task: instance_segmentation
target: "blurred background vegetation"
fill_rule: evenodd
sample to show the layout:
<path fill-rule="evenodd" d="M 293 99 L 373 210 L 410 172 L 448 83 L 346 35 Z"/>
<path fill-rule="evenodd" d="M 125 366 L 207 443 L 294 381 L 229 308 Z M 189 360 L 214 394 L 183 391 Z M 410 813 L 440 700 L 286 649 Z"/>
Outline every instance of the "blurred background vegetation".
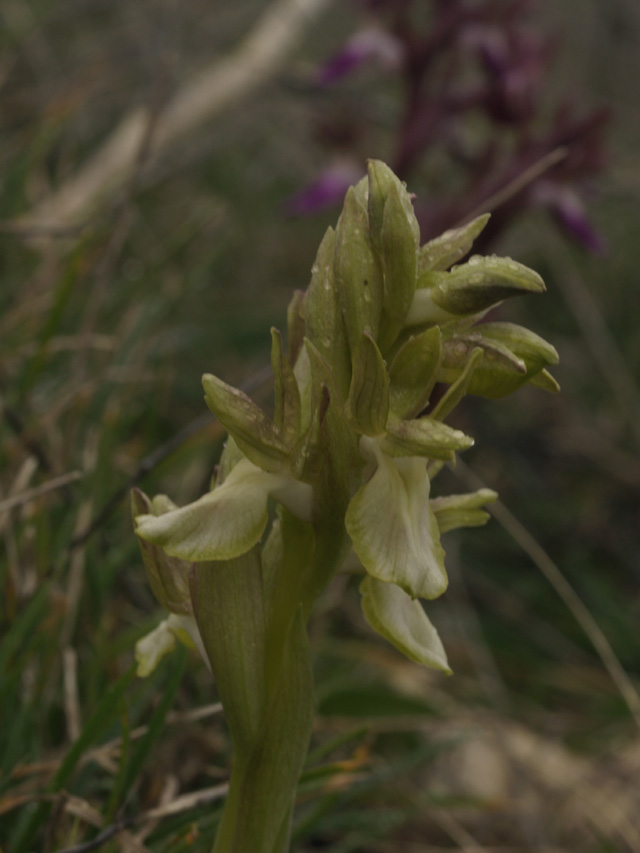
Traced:
<path fill-rule="evenodd" d="M 298 216 L 300 195 L 338 159 L 362 170 L 366 157 L 396 160 L 407 128 L 407 80 L 399 70 L 369 61 L 328 83 L 319 72 L 363 26 L 392 26 L 397 9 L 427 36 L 445 11 L 444 2 L 216 1 L 4 0 L 0 8 L 0 536 L 0 848 L 4 851 L 206 851 L 213 834 L 229 762 L 228 737 L 209 675 L 194 655 L 176 653 L 146 682 L 132 676 L 133 643 L 162 618 L 146 583 L 129 516 L 127 492 L 132 483 L 186 503 L 205 491 L 224 436 L 204 408 L 199 376 L 211 371 L 268 404 L 268 328 L 284 326 L 292 289 L 306 287 L 317 246 L 337 207 Z M 526 388 L 505 402 L 467 399 L 458 423 L 477 440 L 455 472 L 443 472 L 443 491 L 465 491 L 476 477 L 499 491 L 504 505 L 485 530 L 455 532 L 444 537 L 452 588 L 428 609 L 444 640 L 455 675 L 447 680 L 404 660 L 368 633 L 349 579 L 337 578 L 310 623 L 316 657 L 317 723 L 296 817 L 295 850 L 351 851 L 640 851 L 639 648 L 640 337 L 637 333 L 640 199 L 640 8 L 634 0 L 565 0 L 561 3 L 455 2 L 449 9 L 489 11 L 491 33 L 536 33 L 548 45 L 532 115 L 506 121 L 478 108 L 438 128 L 405 175 L 429 226 L 448 226 L 472 204 L 463 154 L 486 142 L 498 167 L 519 150 L 523 132 L 543 140 L 556 117 L 591 114 L 605 106 L 595 160 L 562 175 L 563 186 L 580 193 L 592 251 L 574 240 L 529 193 L 540 178 L 554 174 L 542 146 L 534 175 L 504 173 L 484 197 L 496 217 L 513 208 L 487 249 L 526 262 L 545 276 L 548 294 L 508 305 L 500 318 L 522 322 L 550 340 L 560 352 L 560 396 Z M 447 79 L 447 53 L 425 76 L 427 87 Z"/>

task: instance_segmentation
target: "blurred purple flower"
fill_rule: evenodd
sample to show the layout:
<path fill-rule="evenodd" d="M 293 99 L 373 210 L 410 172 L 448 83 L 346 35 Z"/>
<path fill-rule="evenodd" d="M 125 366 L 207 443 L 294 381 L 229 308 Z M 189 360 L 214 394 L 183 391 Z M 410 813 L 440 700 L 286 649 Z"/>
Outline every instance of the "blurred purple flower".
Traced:
<path fill-rule="evenodd" d="M 486 95 L 486 106 L 495 120 L 509 123 L 526 120 L 534 116 L 537 109 L 543 79 L 553 47 L 551 40 L 542 38 L 530 30 L 512 25 L 474 24 L 467 27 L 462 35 L 462 44 L 476 53 L 488 77 L 488 89 Z"/>
<path fill-rule="evenodd" d="M 508 59 L 508 47 L 505 33 L 496 27 L 482 24 L 470 23 L 463 31 L 461 39 L 463 46 L 479 54 L 486 68 L 492 73 L 497 76 L 506 71 Z"/>
<path fill-rule="evenodd" d="M 286 205 L 287 212 L 292 215 L 305 215 L 314 213 L 320 210 L 342 202 L 349 187 L 358 182 L 365 173 L 364 169 L 351 158 L 340 158 L 333 161 L 326 169 L 322 171 L 314 181 L 291 198 Z"/>
<path fill-rule="evenodd" d="M 403 44 L 389 32 L 376 26 L 370 26 L 355 33 L 331 59 L 318 71 L 317 82 L 321 85 L 328 85 L 348 75 L 366 62 L 372 62 L 376 63 L 386 70 L 395 70 L 400 67 L 403 56 Z"/>
<path fill-rule="evenodd" d="M 578 194 L 568 186 L 549 181 L 542 180 L 538 182 L 533 191 L 532 196 L 534 201 L 548 209 L 561 226 L 575 239 L 588 250 L 594 254 L 602 254 L 606 249 L 606 242 L 588 220 L 584 204 Z"/>

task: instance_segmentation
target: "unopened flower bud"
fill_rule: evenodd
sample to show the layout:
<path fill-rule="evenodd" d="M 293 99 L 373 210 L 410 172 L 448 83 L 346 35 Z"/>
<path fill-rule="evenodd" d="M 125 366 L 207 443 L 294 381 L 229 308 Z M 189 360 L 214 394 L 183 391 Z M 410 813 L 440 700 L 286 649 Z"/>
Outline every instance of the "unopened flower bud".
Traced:
<path fill-rule="evenodd" d="M 440 380 L 453 382 L 464 364 L 468 353 L 478 347 L 483 351 L 484 357 L 473 372 L 468 385 L 468 393 L 489 398 L 498 398 L 510 394 L 528 382 L 550 390 L 557 390 L 557 386 L 548 374 L 536 383 L 535 379 L 549 366 L 558 362 L 558 355 L 554 347 L 533 332 L 517 325 L 508 323 L 486 323 L 455 335 L 443 344 L 443 358 Z"/>
<path fill-rule="evenodd" d="M 421 278 L 422 289 L 417 289 L 407 322 L 413 324 L 431 320 L 435 306 L 451 317 L 469 316 L 485 311 L 507 298 L 526 293 L 541 293 L 545 291 L 544 282 L 538 274 L 524 265 L 507 258 L 471 256 L 468 262 L 452 268 L 450 272 L 437 272 L 425 273 Z M 421 319 L 421 313 L 425 314 L 425 319 Z"/>

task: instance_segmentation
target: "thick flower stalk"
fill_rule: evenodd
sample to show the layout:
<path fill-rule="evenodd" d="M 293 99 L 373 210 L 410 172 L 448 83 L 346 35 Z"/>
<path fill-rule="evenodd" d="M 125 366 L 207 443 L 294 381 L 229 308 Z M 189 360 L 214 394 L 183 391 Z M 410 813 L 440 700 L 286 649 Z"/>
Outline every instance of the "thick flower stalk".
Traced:
<path fill-rule="evenodd" d="M 139 491 L 133 497 L 135 524 L 151 586 L 170 617 L 136 646 L 140 675 L 148 674 L 178 638 L 199 648 L 216 681 L 234 747 L 230 786 L 213 853 L 283 853 L 287 850 L 296 786 L 308 748 L 313 712 L 313 682 L 306 624 L 315 600 L 348 559 L 356 558 L 362 570 L 361 593 L 364 614 L 369 625 L 415 662 L 449 673 L 445 649 L 420 600 L 439 597 L 448 586 L 440 535 L 457 527 L 482 525 L 488 517 L 483 506 L 497 497 L 491 490 L 434 498 L 430 483 L 442 465 L 473 444 L 473 439 L 444 422 L 466 393 L 501 398 L 527 382 L 550 391 L 558 388 L 546 367 L 558 361 L 554 348 L 529 330 L 506 322 L 481 322 L 487 311 L 510 296 L 545 291 L 537 273 L 509 259 L 473 257 L 460 264 L 489 218 L 484 216 L 421 247 L 411 199 L 404 186 L 383 163 L 369 162 L 368 177 L 349 190 L 336 229 L 328 229 L 318 251 L 307 292 L 296 292 L 288 311 L 288 351 L 278 330 L 272 330 L 271 361 L 276 392 L 272 417 L 245 395 L 211 374 L 203 377 L 206 403 L 230 434 L 211 491 L 191 504 L 178 509 L 163 495 L 151 501 Z"/>

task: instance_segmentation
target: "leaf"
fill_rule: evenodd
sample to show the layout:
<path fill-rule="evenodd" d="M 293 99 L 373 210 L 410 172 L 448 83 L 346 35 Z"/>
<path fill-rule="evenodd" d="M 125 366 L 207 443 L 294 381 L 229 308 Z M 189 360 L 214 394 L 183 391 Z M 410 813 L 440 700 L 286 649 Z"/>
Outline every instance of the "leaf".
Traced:
<path fill-rule="evenodd" d="M 244 771 L 239 797 L 239 805 L 231 853 L 273 853 L 277 841 L 288 835 L 288 829 L 283 831 L 283 823 L 288 820 L 308 748 L 313 718 L 314 689 L 309 644 L 300 607 L 290 626 L 278 678 L 271 701 L 256 740 L 257 744 L 250 757 Z"/>
<path fill-rule="evenodd" d="M 265 620 L 260 559 L 258 548 L 232 560 L 198 564 L 195 568 L 191 586 L 195 615 L 212 669 L 239 761 L 245 760 L 252 747 L 264 714 L 265 692 L 265 665 L 264 650 Z"/>

